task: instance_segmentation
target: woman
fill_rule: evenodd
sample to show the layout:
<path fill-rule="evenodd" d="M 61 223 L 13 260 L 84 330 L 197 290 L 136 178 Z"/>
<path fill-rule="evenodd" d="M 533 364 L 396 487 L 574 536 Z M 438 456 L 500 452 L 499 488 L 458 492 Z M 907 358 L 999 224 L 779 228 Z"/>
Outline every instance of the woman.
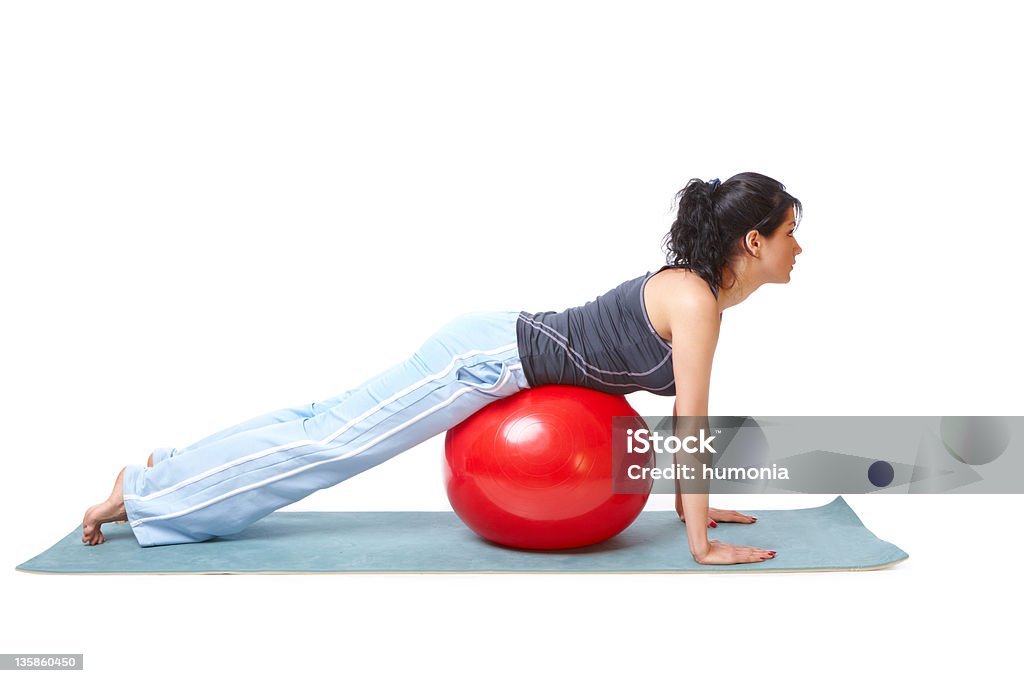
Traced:
<path fill-rule="evenodd" d="M 587 304 L 558 313 L 484 312 L 464 315 L 439 328 L 412 357 L 333 399 L 268 413 L 208 437 L 182 450 L 167 448 L 154 450 L 146 466 L 130 465 L 120 471 L 110 498 L 88 509 L 83 520 L 83 543 L 103 543 L 102 523 L 127 520 L 141 546 L 195 542 L 240 531 L 271 512 L 353 476 L 453 426 L 492 401 L 544 384 L 574 384 L 621 395 L 642 389 L 675 397 L 676 415 L 707 416 L 710 375 L 723 310 L 741 302 L 764 283 L 787 283 L 800 248 L 793 234 L 803 207 L 778 181 L 756 173 L 740 173 L 723 183 L 693 179 L 677 194 L 679 212 L 665 240 L 670 264 L 624 283 Z M 708 541 L 707 526 L 722 522 L 752 523 L 755 518 L 733 511 L 708 508 L 708 494 L 677 494 L 677 512 L 686 524 L 690 551 L 698 563 L 727 564 L 765 561 L 775 555 L 767 549 Z"/>

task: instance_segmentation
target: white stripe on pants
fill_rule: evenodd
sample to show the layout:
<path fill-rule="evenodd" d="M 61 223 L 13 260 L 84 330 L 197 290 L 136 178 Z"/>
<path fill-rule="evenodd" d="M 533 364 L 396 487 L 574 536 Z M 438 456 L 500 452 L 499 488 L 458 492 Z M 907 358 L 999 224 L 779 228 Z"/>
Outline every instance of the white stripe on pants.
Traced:
<path fill-rule="evenodd" d="M 517 311 L 467 313 L 442 326 L 407 360 L 331 399 L 263 415 L 213 435 L 183 450 L 163 449 L 154 450 L 154 466 L 128 465 L 123 480 L 126 513 L 133 532 L 142 547 L 194 542 L 237 533 L 273 511 L 366 470 L 455 425 L 489 403 L 528 388 L 518 352 L 516 333 Z"/>

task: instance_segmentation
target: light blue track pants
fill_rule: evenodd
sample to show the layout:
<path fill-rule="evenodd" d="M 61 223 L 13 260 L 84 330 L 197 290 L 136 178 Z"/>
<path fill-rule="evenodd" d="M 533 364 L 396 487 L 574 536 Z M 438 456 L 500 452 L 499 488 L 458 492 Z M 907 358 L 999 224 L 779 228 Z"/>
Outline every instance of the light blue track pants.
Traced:
<path fill-rule="evenodd" d="M 128 465 L 123 478 L 124 501 L 128 520 L 138 542 L 142 547 L 195 542 L 239 532 L 271 512 L 364 471 L 452 427 L 491 402 L 528 388 L 518 351 L 516 332 L 517 311 L 468 313 L 449 322 L 434 333 L 410 358 L 335 398 L 268 413 L 210 436 L 182 450 L 163 448 L 154 451 L 154 466 Z"/>

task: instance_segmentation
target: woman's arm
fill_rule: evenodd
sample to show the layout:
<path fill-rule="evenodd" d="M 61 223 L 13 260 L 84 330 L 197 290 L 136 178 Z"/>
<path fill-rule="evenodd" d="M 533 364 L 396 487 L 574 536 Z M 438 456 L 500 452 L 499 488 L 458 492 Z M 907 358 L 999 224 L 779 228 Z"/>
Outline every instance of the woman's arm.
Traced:
<path fill-rule="evenodd" d="M 672 356 L 676 393 L 674 415 L 680 418 L 673 421 L 676 434 L 681 438 L 709 428 L 707 418 L 712 364 L 720 330 L 720 319 L 716 301 L 711 294 L 695 296 L 692 290 L 685 293 L 681 291 L 672 298 L 673 304 L 670 308 L 669 321 L 672 332 Z M 690 552 L 699 563 L 709 553 L 710 545 L 707 534 L 709 497 L 707 493 L 693 492 L 683 494 L 676 479 L 676 510 L 685 519 Z"/>
<path fill-rule="evenodd" d="M 680 292 L 670 299 L 672 303 L 669 319 L 672 333 L 672 358 L 676 391 L 674 433 L 681 438 L 698 434 L 700 429 L 709 430 L 708 411 L 711 368 L 720 330 L 720 319 L 717 302 L 709 292 L 707 297 L 695 295 L 692 291 L 687 294 Z M 706 487 L 688 486 L 689 492 L 682 494 L 677 479 L 677 509 L 685 519 L 689 548 L 695 560 L 702 564 L 732 564 L 764 561 L 774 556 L 773 551 L 758 547 L 733 545 L 709 540 L 707 533 L 709 514 L 709 497 Z M 689 464 L 701 462 L 698 453 Z M 737 516 L 733 511 L 725 511 Z"/>

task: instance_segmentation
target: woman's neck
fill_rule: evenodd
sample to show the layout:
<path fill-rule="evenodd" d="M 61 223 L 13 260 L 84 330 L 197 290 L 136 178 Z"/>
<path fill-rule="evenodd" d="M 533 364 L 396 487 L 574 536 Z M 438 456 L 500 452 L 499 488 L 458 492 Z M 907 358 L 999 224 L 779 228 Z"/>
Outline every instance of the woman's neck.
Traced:
<path fill-rule="evenodd" d="M 746 261 L 731 264 L 723 270 L 722 279 L 722 285 L 719 289 L 718 302 L 719 312 L 743 302 L 765 282 L 755 279 Z"/>

